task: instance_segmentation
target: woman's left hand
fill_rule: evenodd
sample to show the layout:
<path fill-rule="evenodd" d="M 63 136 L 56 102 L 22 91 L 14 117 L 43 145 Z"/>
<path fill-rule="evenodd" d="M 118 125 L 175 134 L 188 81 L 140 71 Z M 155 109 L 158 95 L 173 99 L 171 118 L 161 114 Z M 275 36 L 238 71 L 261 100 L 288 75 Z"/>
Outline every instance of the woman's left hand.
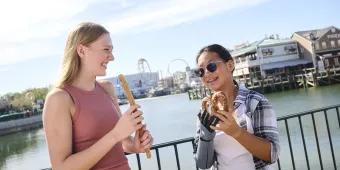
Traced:
<path fill-rule="evenodd" d="M 223 131 L 225 133 L 235 138 L 239 137 L 242 132 L 242 128 L 238 125 L 234 117 L 233 116 L 234 112 L 231 112 L 219 111 L 214 115 L 220 119 L 220 121 L 215 125 L 217 126 L 210 126 L 212 129 L 217 130 Z"/>
<path fill-rule="evenodd" d="M 146 130 L 146 125 L 143 125 L 143 127 L 137 131 L 136 132 L 134 136 L 133 144 L 135 149 L 137 153 L 141 153 L 145 152 L 145 149 L 150 148 L 152 148 L 151 147 L 153 143 L 153 138 L 148 130 Z"/>

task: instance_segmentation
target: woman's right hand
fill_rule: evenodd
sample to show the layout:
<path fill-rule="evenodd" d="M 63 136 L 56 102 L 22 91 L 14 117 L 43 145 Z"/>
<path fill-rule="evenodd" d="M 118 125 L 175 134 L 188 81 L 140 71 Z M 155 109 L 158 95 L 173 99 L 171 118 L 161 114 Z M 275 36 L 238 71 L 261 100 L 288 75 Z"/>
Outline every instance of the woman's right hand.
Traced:
<path fill-rule="evenodd" d="M 116 139 L 119 141 L 120 141 L 126 138 L 137 130 L 143 127 L 142 120 L 144 119 L 142 115 L 143 113 L 139 110 L 137 109 L 141 106 L 135 105 L 134 106 L 130 106 L 126 112 L 121 116 L 119 120 L 116 124 L 112 131 L 115 139 Z"/>
<path fill-rule="evenodd" d="M 203 126 L 211 132 L 214 130 L 210 128 L 211 125 L 215 126 L 218 122 L 219 120 L 216 116 L 212 115 L 210 115 L 208 111 L 204 110 L 201 110 L 197 116 L 198 116 L 199 120 Z"/>

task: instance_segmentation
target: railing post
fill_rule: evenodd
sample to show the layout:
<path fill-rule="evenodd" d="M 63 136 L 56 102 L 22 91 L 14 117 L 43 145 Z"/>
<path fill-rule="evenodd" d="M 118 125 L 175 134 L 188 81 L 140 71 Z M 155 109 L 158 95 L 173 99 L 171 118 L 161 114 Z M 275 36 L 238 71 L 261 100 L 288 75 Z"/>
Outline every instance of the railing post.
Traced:
<path fill-rule="evenodd" d="M 293 169 L 296 169 L 295 166 L 294 156 L 291 143 L 289 129 L 287 119 L 283 120 L 285 121 L 285 123 L 287 134 L 289 145 L 290 152 L 291 158 Z"/>
<path fill-rule="evenodd" d="M 180 170 L 180 166 L 178 154 L 177 144 L 174 145 L 176 159 L 177 167 L 178 170 Z"/>
<path fill-rule="evenodd" d="M 278 169 L 281 170 L 280 160 L 278 159 L 277 161 Z"/>
<path fill-rule="evenodd" d="M 157 161 L 158 169 L 161 170 L 161 165 L 160 161 L 159 152 L 158 148 L 154 149 L 156 150 L 156 155 Z"/>
<path fill-rule="evenodd" d="M 316 140 L 317 148 L 319 159 L 320 164 L 321 168 L 322 169 L 323 169 L 323 165 L 321 155 L 319 143 L 318 138 L 316 127 L 315 122 L 314 113 L 312 113 L 312 120 L 314 131 L 315 138 Z"/>
<path fill-rule="evenodd" d="M 331 135 L 329 128 L 329 126 L 327 114 L 327 110 L 324 110 L 324 114 L 326 122 L 327 131 L 330 145 L 332 157 L 333 161 L 334 169 L 337 170 L 336 162 L 335 159 L 333 147 Z"/>
<path fill-rule="evenodd" d="M 306 160 L 307 168 L 310 169 L 310 167 L 308 157 L 306 146 L 305 141 L 304 135 L 303 128 L 301 120 L 301 116 L 299 116 L 298 119 L 299 119 L 299 123 L 301 135 L 302 138 L 304 151 Z"/>
<path fill-rule="evenodd" d="M 140 157 L 138 153 L 136 155 L 137 159 L 138 169 L 141 170 L 141 166 Z"/>
<path fill-rule="evenodd" d="M 340 121 L 339 110 L 337 106 L 336 109 L 337 115 L 339 127 L 340 129 Z"/>

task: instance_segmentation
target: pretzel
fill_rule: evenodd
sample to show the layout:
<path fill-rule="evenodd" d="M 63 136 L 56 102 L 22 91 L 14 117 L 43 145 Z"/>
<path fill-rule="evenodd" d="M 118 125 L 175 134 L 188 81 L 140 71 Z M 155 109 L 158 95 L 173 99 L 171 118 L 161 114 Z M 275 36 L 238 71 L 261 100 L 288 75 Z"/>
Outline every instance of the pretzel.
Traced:
<path fill-rule="evenodd" d="M 223 92 L 219 91 L 217 92 L 216 92 L 212 95 L 211 102 L 211 109 L 212 113 L 217 113 L 217 111 L 222 110 L 226 111 L 227 112 L 228 112 L 230 107 L 227 105 L 229 105 L 228 98 Z M 223 103 L 220 102 L 222 101 Z M 221 105 L 222 103 L 222 107 Z"/>
<path fill-rule="evenodd" d="M 209 107 L 211 103 L 211 97 L 209 96 L 207 96 L 203 98 L 202 101 L 201 107 L 202 111 L 208 111 Z"/>

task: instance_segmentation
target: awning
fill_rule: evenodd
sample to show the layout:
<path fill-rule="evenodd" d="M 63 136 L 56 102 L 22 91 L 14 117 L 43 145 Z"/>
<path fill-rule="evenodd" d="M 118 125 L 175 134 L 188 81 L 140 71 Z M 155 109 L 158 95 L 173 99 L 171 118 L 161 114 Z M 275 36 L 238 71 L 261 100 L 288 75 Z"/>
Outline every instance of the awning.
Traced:
<path fill-rule="evenodd" d="M 276 62 L 264 64 L 261 65 L 262 69 L 263 70 L 267 70 L 275 68 L 281 68 L 289 66 L 296 66 L 296 65 L 312 63 L 312 61 L 304 59 L 296 59 L 294 60 L 290 60 L 278 62 Z"/>

